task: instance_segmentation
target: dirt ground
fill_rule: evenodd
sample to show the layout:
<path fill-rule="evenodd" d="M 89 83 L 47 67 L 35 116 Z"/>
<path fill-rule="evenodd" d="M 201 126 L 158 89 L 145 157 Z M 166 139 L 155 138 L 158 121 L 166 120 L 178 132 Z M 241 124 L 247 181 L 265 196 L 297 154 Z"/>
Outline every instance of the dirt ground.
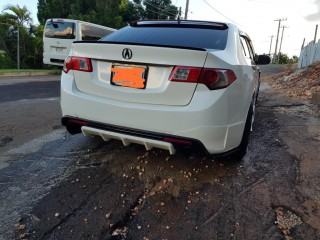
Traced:
<path fill-rule="evenodd" d="M 21 157 L 17 161 L 0 171 L 1 211 L 6 213 L 1 223 L 4 230 L 0 232 L 3 239 L 139 239 L 263 239 L 267 240 L 286 239 L 320 239 L 320 123 L 318 109 L 306 99 L 289 98 L 282 94 L 273 90 L 267 82 L 262 82 L 254 126 L 247 155 L 239 162 L 231 160 L 220 160 L 201 155 L 192 160 L 186 159 L 181 152 L 173 156 L 164 151 L 158 150 L 145 151 L 142 146 L 134 145 L 125 148 L 118 141 L 104 142 L 96 137 L 87 139 L 80 135 L 73 136 L 62 134 L 53 141 L 45 143 L 40 150 Z M 28 185 L 20 196 L 14 189 Z M 20 176 L 13 181 L 12 177 L 16 172 Z M 29 206 L 24 208 L 12 207 L 25 204 Z M 11 212 L 5 210 L 11 208 L 15 210 L 15 216 Z M 28 200 L 18 202 L 17 197 Z"/>
<path fill-rule="evenodd" d="M 315 93 L 320 93 L 320 62 L 316 62 L 309 66 L 297 70 L 294 66 L 288 66 L 286 70 L 276 74 L 271 75 L 264 77 L 264 80 L 270 84 L 276 91 L 285 94 L 286 96 L 298 99 L 312 99 L 312 95 Z"/>

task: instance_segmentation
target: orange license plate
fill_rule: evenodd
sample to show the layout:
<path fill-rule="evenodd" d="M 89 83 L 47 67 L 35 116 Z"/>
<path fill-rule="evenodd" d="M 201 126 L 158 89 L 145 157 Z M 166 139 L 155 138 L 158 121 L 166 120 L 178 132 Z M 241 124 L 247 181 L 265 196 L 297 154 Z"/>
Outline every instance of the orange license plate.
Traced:
<path fill-rule="evenodd" d="M 141 89 L 145 89 L 146 87 L 147 67 L 139 66 L 129 66 L 114 65 L 111 69 L 111 84 L 113 85 L 132 88 Z"/>

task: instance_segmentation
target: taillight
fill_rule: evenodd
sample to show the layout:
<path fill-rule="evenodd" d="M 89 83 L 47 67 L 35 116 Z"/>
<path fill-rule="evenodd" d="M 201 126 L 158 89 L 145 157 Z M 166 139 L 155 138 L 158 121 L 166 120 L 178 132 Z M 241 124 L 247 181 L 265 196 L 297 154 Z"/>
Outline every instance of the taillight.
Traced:
<path fill-rule="evenodd" d="M 87 72 L 92 72 L 92 68 L 91 61 L 89 58 L 79 57 L 70 56 L 66 58 L 64 62 L 63 70 L 66 74 L 70 70 L 82 71 Z"/>
<path fill-rule="evenodd" d="M 232 84 L 236 79 L 236 76 L 232 70 L 218 69 L 212 69 L 204 68 L 199 79 L 198 83 L 200 83 L 204 84 L 211 90 L 213 90 L 225 88 Z"/>
<path fill-rule="evenodd" d="M 180 66 L 181 67 L 175 67 L 172 72 L 170 77 L 170 81 L 181 82 L 190 82 L 197 83 L 198 80 L 201 73 L 201 68 L 188 67 L 184 67 Z"/>
<path fill-rule="evenodd" d="M 225 88 L 232 84 L 236 80 L 236 76 L 232 70 L 224 69 L 199 68 L 192 67 L 176 66 L 173 70 L 170 76 L 170 81 L 180 82 L 195 83 L 200 83 L 206 85 L 208 89 L 213 90 Z"/>

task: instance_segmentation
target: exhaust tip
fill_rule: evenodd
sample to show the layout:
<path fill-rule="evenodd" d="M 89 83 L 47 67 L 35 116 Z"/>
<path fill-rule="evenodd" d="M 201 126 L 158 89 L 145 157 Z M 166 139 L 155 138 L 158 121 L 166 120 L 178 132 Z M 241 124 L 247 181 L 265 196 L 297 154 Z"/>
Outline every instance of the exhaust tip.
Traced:
<path fill-rule="evenodd" d="M 185 157 L 189 160 L 193 160 L 197 158 L 197 153 L 194 149 L 194 148 L 187 146 L 188 147 L 184 147 L 182 150 Z"/>
<path fill-rule="evenodd" d="M 81 133 L 81 126 L 79 125 L 72 124 L 68 124 L 67 123 L 66 128 L 69 134 L 70 133 L 72 135 L 74 135 L 80 133 Z"/>

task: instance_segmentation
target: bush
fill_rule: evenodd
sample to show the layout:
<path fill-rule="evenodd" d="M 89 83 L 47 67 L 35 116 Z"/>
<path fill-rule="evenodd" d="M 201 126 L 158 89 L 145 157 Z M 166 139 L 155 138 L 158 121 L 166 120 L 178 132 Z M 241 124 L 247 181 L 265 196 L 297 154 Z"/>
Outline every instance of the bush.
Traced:
<path fill-rule="evenodd" d="M 0 53 L 0 69 L 12 69 L 17 68 L 17 66 L 16 62 L 12 60 L 8 54 L 4 52 Z"/>

